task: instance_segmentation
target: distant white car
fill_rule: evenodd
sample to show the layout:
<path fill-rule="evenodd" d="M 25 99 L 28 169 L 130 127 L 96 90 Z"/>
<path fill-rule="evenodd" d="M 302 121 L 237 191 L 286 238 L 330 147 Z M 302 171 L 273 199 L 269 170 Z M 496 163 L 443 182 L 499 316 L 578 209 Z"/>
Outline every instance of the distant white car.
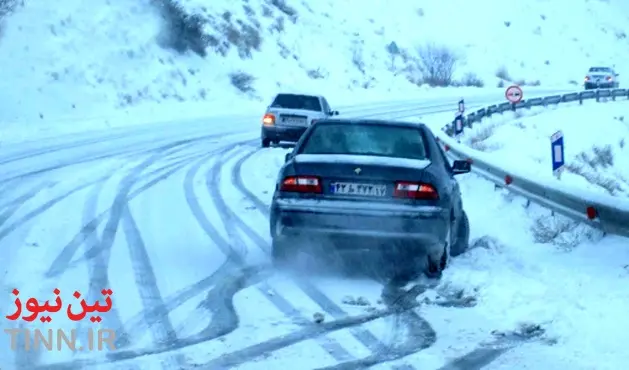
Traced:
<path fill-rule="evenodd" d="M 267 108 L 262 120 L 261 137 L 261 147 L 269 147 L 272 143 L 277 144 L 281 141 L 293 142 L 297 142 L 307 128 L 318 120 L 325 119 L 340 113 L 331 109 L 326 99 L 322 96 L 281 93 L 276 96 L 271 104 Z"/>
<path fill-rule="evenodd" d="M 619 74 L 615 72 L 613 68 L 607 67 L 591 67 L 588 72 L 584 79 L 584 88 L 587 90 L 591 89 L 604 88 L 619 88 L 619 80 L 618 78 Z"/>

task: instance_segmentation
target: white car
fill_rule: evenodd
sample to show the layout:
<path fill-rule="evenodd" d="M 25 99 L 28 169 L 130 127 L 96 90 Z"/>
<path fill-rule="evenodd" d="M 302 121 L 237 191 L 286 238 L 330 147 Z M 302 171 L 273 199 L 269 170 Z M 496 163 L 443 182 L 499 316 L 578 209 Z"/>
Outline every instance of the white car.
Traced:
<path fill-rule="evenodd" d="M 591 67 L 588 72 L 584 79 L 584 86 L 585 90 L 601 88 L 619 88 L 619 80 L 618 78 L 619 74 L 615 72 L 613 68 L 607 67 Z"/>
<path fill-rule="evenodd" d="M 268 147 L 272 144 L 277 144 L 281 141 L 293 142 L 297 142 L 306 129 L 318 120 L 325 119 L 340 113 L 331 109 L 326 99 L 322 96 L 284 93 L 281 93 L 276 96 L 271 104 L 267 108 L 262 120 L 261 137 L 261 143 L 262 147 Z"/>

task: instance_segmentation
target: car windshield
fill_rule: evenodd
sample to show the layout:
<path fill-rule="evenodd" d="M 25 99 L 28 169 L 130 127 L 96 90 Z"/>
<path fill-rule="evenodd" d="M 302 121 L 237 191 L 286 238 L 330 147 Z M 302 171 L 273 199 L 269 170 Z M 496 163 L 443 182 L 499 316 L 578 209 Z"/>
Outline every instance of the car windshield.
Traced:
<path fill-rule="evenodd" d="M 427 158 L 426 147 L 423 136 L 418 128 L 382 125 L 338 124 L 329 123 L 315 126 L 299 152 L 299 154 L 334 154 L 367 155 L 413 159 L 421 160 Z"/>
<path fill-rule="evenodd" d="M 611 71 L 611 69 L 606 67 L 593 67 L 591 68 L 590 68 L 589 72 L 610 73 Z"/>
<path fill-rule="evenodd" d="M 318 112 L 323 111 L 318 97 L 312 96 L 303 95 L 283 94 L 278 94 L 271 105 L 272 108 L 277 108 L 294 109 L 316 111 Z"/>

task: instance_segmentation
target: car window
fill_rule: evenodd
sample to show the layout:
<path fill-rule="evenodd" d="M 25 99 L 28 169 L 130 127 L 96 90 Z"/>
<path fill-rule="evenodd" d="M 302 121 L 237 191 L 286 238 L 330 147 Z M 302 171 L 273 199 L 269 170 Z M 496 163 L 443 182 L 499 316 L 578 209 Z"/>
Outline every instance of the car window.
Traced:
<path fill-rule="evenodd" d="M 283 94 L 278 94 L 271 105 L 272 108 L 279 108 L 294 109 L 316 111 L 321 112 L 322 108 L 318 97 L 312 96 L 303 95 Z"/>
<path fill-rule="evenodd" d="M 613 71 L 609 68 L 605 67 L 593 67 L 591 68 L 590 68 L 589 72 L 611 72 Z"/>
<path fill-rule="evenodd" d="M 323 107 L 323 111 L 327 113 L 328 113 L 332 110 L 331 109 L 326 99 L 324 98 L 322 98 Z"/>
<path fill-rule="evenodd" d="M 316 126 L 304 142 L 297 154 L 335 154 L 368 155 L 414 159 L 422 160 L 427 158 L 425 139 L 418 128 L 381 125 L 340 124 L 328 124 Z"/>
<path fill-rule="evenodd" d="M 450 162 L 445 152 L 441 146 L 442 145 L 437 145 L 439 149 L 439 152 L 442 158 L 447 172 L 451 173 L 452 171 L 452 167 Z"/>

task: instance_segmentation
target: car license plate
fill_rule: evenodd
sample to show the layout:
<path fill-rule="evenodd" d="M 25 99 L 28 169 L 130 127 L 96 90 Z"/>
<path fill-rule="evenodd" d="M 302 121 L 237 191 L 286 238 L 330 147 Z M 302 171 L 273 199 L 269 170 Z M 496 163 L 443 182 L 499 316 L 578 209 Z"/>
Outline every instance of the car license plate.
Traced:
<path fill-rule="evenodd" d="M 290 125 L 306 125 L 307 120 L 298 118 L 284 118 L 283 121 L 283 123 Z"/>
<path fill-rule="evenodd" d="M 347 195 L 366 196 L 381 197 L 386 196 L 386 185 L 370 184 L 349 183 L 343 182 L 335 182 L 330 185 L 330 189 L 331 193 L 336 194 Z"/>

